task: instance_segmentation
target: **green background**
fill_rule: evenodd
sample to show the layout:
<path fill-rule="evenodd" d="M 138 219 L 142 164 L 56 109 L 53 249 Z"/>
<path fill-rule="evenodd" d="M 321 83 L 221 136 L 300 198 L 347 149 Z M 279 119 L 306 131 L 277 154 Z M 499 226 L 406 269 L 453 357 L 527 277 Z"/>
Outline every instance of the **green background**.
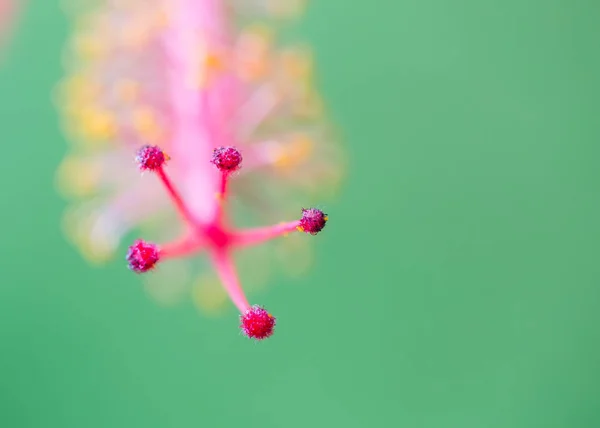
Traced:
<path fill-rule="evenodd" d="M 150 300 L 120 261 L 105 268 L 90 268 L 62 237 L 59 225 L 65 202 L 54 192 L 53 175 L 66 149 L 50 100 L 50 90 L 61 74 L 60 52 L 68 26 L 55 1 L 31 0 L 0 72 L 0 116 L 2 144 L 0 234 L 0 427 L 337 427 L 600 427 L 599 344 L 600 140 L 600 3 L 590 0 L 432 0 L 390 1 L 314 0 L 300 30 L 315 48 L 321 88 L 345 136 L 350 172 L 338 202 L 326 205 L 332 220 L 317 244 L 317 263 L 307 275 L 297 280 L 281 278 L 259 298 L 279 316 L 279 329 L 273 339 L 257 345 L 238 336 L 234 309 L 220 318 L 205 318 L 190 304 L 164 309 Z"/>

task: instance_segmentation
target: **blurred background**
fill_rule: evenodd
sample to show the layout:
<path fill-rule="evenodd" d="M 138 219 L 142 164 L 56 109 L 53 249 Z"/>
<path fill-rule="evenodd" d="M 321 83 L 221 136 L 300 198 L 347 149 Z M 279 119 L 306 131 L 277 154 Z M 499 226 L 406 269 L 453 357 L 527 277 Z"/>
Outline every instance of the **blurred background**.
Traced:
<path fill-rule="evenodd" d="M 119 259 L 101 268 L 89 266 L 63 236 L 59 225 L 66 203 L 54 190 L 55 171 L 67 149 L 50 93 L 62 74 L 61 54 L 68 32 L 67 20 L 54 1 L 30 1 L 13 32 L 0 69 L 0 119 L 3 143 L 0 257 L 0 425 L 4 427 L 320 427 L 600 427 L 599 247 L 600 69 L 599 32 L 600 4 L 593 1 L 539 0 L 378 1 L 312 0 L 298 31 L 314 48 L 319 86 L 342 133 L 349 164 L 345 182 L 336 200 L 325 207 L 332 219 L 318 241 L 316 262 L 306 275 L 293 279 L 282 276 L 263 292 L 253 295 L 278 315 L 277 333 L 271 340 L 256 344 L 237 334 L 237 314 L 232 306 L 220 317 L 205 317 L 190 302 L 168 309 L 152 301 Z"/>

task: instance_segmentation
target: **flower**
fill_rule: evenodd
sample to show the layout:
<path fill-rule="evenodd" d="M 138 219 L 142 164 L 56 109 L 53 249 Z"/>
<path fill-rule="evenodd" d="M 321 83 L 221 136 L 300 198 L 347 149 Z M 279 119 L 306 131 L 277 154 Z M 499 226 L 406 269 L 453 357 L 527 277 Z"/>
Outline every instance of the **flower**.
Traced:
<path fill-rule="evenodd" d="M 226 299 L 215 285 L 217 278 L 243 315 L 251 308 L 239 283 L 245 268 L 252 267 L 252 279 L 246 287 L 258 286 L 266 275 L 269 257 L 284 254 L 281 264 L 298 271 L 306 266 L 305 258 L 284 255 L 296 249 L 308 255 L 300 233 L 276 244 L 249 251 L 236 251 L 301 229 L 301 219 L 259 228 L 239 228 L 235 223 L 267 224 L 298 216 L 302 203 L 325 198 L 333 192 L 341 177 L 341 150 L 329 126 L 313 82 L 311 58 L 306 48 L 281 46 L 276 41 L 274 28 L 300 11 L 303 2 L 296 0 L 156 0 L 150 8 L 146 0 L 95 1 L 93 8 L 72 0 L 69 12 L 75 27 L 65 54 L 65 76 L 56 88 L 55 99 L 62 118 L 63 128 L 73 145 L 56 174 L 59 188 L 73 202 L 65 217 L 65 232 L 91 261 L 105 261 L 118 251 L 124 237 L 132 231 L 151 237 L 157 250 L 156 260 L 128 260 L 134 271 L 150 270 L 146 287 L 160 302 L 171 303 L 191 291 L 196 302 L 208 312 L 221 306 Z M 214 271 L 203 265 L 205 259 L 188 260 L 200 252 L 207 252 Z"/>
<path fill-rule="evenodd" d="M 8 0 L 0 0 L 0 47 L 2 47 L 3 43 L 7 37 L 14 23 L 17 13 L 20 8 L 24 6 L 25 0 L 20 1 Z"/>

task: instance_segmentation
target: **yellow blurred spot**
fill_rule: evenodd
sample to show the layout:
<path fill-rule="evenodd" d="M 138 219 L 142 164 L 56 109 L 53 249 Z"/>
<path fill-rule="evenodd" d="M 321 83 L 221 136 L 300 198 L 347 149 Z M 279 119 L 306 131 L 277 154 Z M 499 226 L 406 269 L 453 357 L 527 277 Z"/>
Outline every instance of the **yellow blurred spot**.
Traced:
<path fill-rule="evenodd" d="M 191 291 L 191 283 L 190 266 L 187 261 L 177 260 L 170 260 L 169 263 L 162 264 L 149 275 L 144 275 L 145 291 L 158 303 L 165 306 L 173 306 L 179 303 L 189 296 Z"/>
<path fill-rule="evenodd" d="M 152 36 L 152 32 L 149 27 L 147 23 L 143 22 L 134 25 L 130 25 L 122 32 L 121 36 L 121 40 L 122 44 L 126 49 L 139 50 L 147 46 L 150 41 Z"/>
<path fill-rule="evenodd" d="M 213 315 L 220 313 L 225 306 L 228 300 L 228 296 L 221 285 L 218 279 L 208 273 L 197 278 L 192 290 L 192 295 L 195 305 L 204 312 Z"/>
<path fill-rule="evenodd" d="M 198 82 L 198 87 L 203 87 L 207 86 L 214 77 L 221 71 L 225 68 L 225 60 L 222 54 L 215 52 L 207 52 L 201 63 L 199 67 Z"/>
<path fill-rule="evenodd" d="M 73 51 L 77 55 L 79 60 L 89 60 L 98 59 L 106 56 L 109 50 L 108 44 L 99 37 L 89 34 L 80 34 L 75 36 L 72 40 Z"/>
<path fill-rule="evenodd" d="M 287 144 L 278 146 L 274 149 L 276 152 L 274 157 L 275 161 L 274 163 L 276 167 L 283 170 L 304 163 L 312 154 L 314 150 L 314 141 L 308 136 L 299 134 L 290 139 Z"/>
<path fill-rule="evenodd" d="M 98 85 L 87 76 L 83 74 L 76 74 L 64 79 L 59 85 L 59 102 L 69 105 L 77 105 L 81 103 L 88 103 L 94 100 L 98 96 L 100 89 Z"/>
<path fill-rule="evenodd" d="M 209 48 L 205 43 L 200 42 L 191 50 L 190 55 L 192 66 L 188 75 L 188 82 L 192 89 L 200 89 L 206 87 L 217 74 L 226 68 L 226 59 L 223 52 Z"/>
<path fill-rule="evenodd" d="M 115 250 L 115 242 L 109 234 L 92 239 L 91 232 L 98 218 L 92 214 L 78 209 L 69 209 L 63 217 L 63 229 L 66 235 L 71 241 L 80 251 L 85 259 L 95 264 L 104 263 L 112 258 Z"/>
<path fill-rule="evenodd" d="M 95 141 L 104 141 L 112 139 L 115 137 L 117 130 L 117 126 L 116 119 L 112 113 L 100 107 L 91 106 L 81 110 L 78 117 L 79 121 L 78 129 L 83 139 Z"/>
<path fill-rule="evenodd" d="M 272 32 L 267 27 L 255 26 L 243 33 L 239 38 L 236 49 L 236 66 L 238 75 L 244 80 L 251 81 L 255 81 L 264 77 L 268 72 L 270 65 L 270 59 L 272 43 Z"/>
<path fill-rule="evenodd" d="M 131 104 L 135 102 L 139 97 L 140 89 L 140 85 L 137 81 L 129 79 L 121 79 L 115 83 L 115 90 L 118 100 L 124 103 Z"/>
<path fill-rule="evenodd" d="M 69 156 L 63 160 L 59 168 L 57 177 L 59 189 L 67 196 L 82 197 L 90 195 L 95 191 L 100 181 L 102 169 L 99 163 L 74 156 Z"/>
<path fill-rule="evenodd" d="M 293 110 L 295 114 L 305 117 L 316 117 L 322 114 L 324 109 L 323 102 L 319 94 L 312 87 L 308 86 L 304 90 L 299 90 L 294 94 L 292 94 L 294 101 Z"/>
<path fill-rule="evenodd" d="M 155 111 L 151 108 L 147 106 L 143 106 L 135 109 L 132 114 L 132 123 L 135 130 L 143 140 L 154 144 L 158 143 L 164 134 L 163 128 L 158 124 L 158 117 Z"/>
<path fill-rule="evenodd" d="M 283 75 L 288 81 L 291 84 L 307 80 L 312 76 L 313 63 L 311 55 L 307 51 L 290 49 L 281 52 L 279 58 L 280 69 Z"/>
<path fill-rule="evenodd" d="M 157 11 L 154 20 L 155 29 L 160 30 L 167 28 L 169 26 L 171 18 L 169 14 L 169 11 L 164 9 Z"/>
<path fill-rule="evenodd" d="M 215 52 L 210 52 L 206 54 L 204 61 L 204 67 L 209 70 L 218 69 L 222 67 L 224 63 L 222 56 L 218 54 Z"/>
<path fill-rule="evenodd" d="M 312 60 L 311 56 L 307 51 L 301 50 L 288 50 L 281 53 L 279 60 L 280 66 L 279 70 L 280 74 L 278 82 L 278 88 L 281 96 L 291 102 L 294 114 L 306 117 L 315 117 L 323 113 L 323 103 L 318 94 L 314 89 L 312 82 Z"/>
<path fill-rule="evenodd" d="M 306 237 L 299 235 L 292 235 L 289 239 L 278 241 L 274 251 L 278 266 L 288 275 L 297 277 L 305 273 L 310 267 L 313 261 L 312 240 L 308 239 L 302 239 Z"/>
<path fill-rule="evenodd" d="M 267 0 L 267 9 L 269 13 L 277 17 L 282 18 L 288 18 L 299 15 L 301 13 L 302 13 L 306 5 L 306 0 L 288 0 L 284 1 L 280 0 Z"/>

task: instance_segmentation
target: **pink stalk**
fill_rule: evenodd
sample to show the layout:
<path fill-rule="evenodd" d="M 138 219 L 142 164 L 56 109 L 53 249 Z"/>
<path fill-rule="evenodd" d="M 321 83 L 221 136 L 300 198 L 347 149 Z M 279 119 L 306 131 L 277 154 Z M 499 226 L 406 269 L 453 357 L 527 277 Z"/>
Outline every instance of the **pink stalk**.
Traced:
<path fill-rule="evenodd" d="M 190 226 L 195 228 L 197 224 L 196 220 L 179 193 L 175 188 L 171 181 L 164 170 L 162 166 L 155 170 L 159 178 L 165 187 L 177 210 L 179 214 Z"/>
<path fill-rule="evenodd" d="M 227 186 L 229 175 L 230 174 L 226 172 L 222 172 L 221 176 L 220 187 L 217 197 L 218 197 L 216 214 L 215 218 L 217 222 L 222 223 L 225 221 L 224 216 L 225 207 L 227 194 L 226 195 L 227 190 Z"/>
<path fill-rule="evenodd" d="M 161 245 L 160 252 L 161 259 L 174 258 L 180 258 L 197 254 L 199 252 L 203 249 L 205 244 L 201 241 L 193 237 L 188 236 L 180 240 L 167 244 Z"/>
<path fill-rule="evenodd" d="M 224 220 L 224 212 L 227 196 L 227 187 L 232 173 L 240 168 L 242 157 L 241 153 L 233 147 L 219 147 L 213 151 L 213 156 L 211 162 L 220 170 L 221 174 L 220 185 L 218 190 L 217 207 L 216 211 L 215 222 L 222 224 Z"/>
<path fill-rule="evenodd" d="M 173 0 L 170 28 L 165 33 L 165 48 L 171 64 L 167 71 L 168 93 L 173 118 L 172 129 L 172 155 L 178 159 L 178 168 L 186 179 L 182 184 L 182 195 L 188 203 L 190 209 L 199 221 L 210 222 L 216 214 L 216 205 L 214 201 L 214 192 L 218 185 L 218 175 L 216 171 L 198 166 L 209 165 L 211 150 L 215 143 L 209 130 L 214 127 L 208 125 L 211 121 L 208 102 L 200 102 L 212 89 L 208 87 L 196 87 L 193 80 L 197 77 L 198 67 L 197 58 L 190 53 L 200 50 L 201 43 L 213 47 L 216 41 L 222 37 L 222 20 L 220 9 L 210 0 Z"/>
<path fill-rule="evenodd" d="M 293 222 L 282 223 L 277 225 L 239 231 L 233 238 L 233 242 L 238 246 L 246 246 L 257 245 L 272 239 L 285 235 L 298 229 L 300 222 L 298 221 L 291 221 Z"/>
<path fill-rule="evenodd" d="M 226 194 L 228 181 L 229 175 L 227 172 L 223 172 L 221 175 L 220 190 L 219 188 L 220 199 L 222 200 L 225 198 Z"/>
<path fill-rule="evenodd" d="M 211 254 L 213 261 L 215 267 L 223 285 L 227 291 L 232 301 L 242 314 L 249 310 L 250 306 L 241 287 L 238 276 L 230 256 L 226 250 L 220 249 Z"/>

